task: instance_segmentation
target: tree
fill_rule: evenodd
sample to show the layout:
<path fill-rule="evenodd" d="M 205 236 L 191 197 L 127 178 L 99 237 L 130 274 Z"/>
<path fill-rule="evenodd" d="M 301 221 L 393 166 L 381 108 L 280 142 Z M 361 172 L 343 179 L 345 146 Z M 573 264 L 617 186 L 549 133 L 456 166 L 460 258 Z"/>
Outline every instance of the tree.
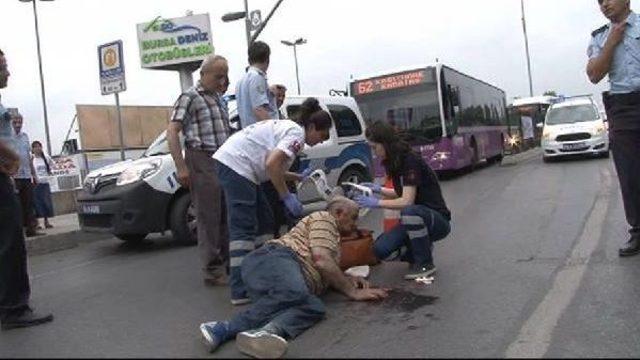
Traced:
<path fill-rule="evenodd" d="M 555 96 L 553 97 L 557 96 L 557 95 L 556 91 L 553 90 L 549 90 L 543 93 L 544 96 Z"/>

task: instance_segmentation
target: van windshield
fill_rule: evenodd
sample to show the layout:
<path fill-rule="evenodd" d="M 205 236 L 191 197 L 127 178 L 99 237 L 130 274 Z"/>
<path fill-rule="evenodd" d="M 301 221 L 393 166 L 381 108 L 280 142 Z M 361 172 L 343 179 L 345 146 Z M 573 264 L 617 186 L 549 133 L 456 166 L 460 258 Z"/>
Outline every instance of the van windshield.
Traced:
<path fill-rule="evenodd" d="M 593 105 L 583 104 L 585 105 L 580 105 L 552 108 L 549 111 L 546 118 L 546 125 L 568 124 L 580 122 L 593 121 L 598 119 L 598 113 Z"/>

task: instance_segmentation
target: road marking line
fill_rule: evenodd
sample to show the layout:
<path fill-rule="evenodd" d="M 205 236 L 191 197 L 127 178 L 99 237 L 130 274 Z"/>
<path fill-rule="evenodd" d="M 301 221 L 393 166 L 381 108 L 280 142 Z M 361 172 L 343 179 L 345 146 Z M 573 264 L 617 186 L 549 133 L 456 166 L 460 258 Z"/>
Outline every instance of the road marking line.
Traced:
<path fill-rule="evenodd" d="M 31 276 L 30 277 L 31 280 L 37 280 L 41 278 L 53 275 L 59 273 L 84 267 L 103 260 L 107 257 L 102 257 L 104 258 L 100 258 L 65 267 L 48 271 L 46 272 Z"/>
<path fill-rule="evenodd" d="M 577 291 L 587 268 L 588 263 L 593 252 L 596 248 L 601 237 L 603 226 L 608 209 L 610 187 L 612 182 L 610 173 L 608 169 L 603 169 L 601 173 L 602 182 L 595 203 L 578 241 L 574 246 L 570 256 L 556 275 L 551 289 L 522 327 L 516 340 L 510 344 L 505 353 L 505 358 L 542 358 L 546 353 L 551 343 L 551 336 L 561 316 L 571 302 Z"/>

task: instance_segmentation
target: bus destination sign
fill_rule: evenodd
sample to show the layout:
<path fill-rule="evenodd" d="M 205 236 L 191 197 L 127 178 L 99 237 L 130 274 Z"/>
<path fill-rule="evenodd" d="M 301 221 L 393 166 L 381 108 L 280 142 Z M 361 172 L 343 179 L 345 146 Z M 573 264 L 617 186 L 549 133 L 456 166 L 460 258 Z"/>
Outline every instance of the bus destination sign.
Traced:
<path fill-rule="evenodd" d="M 354 82 L 352 86 L 352 92 L 356 95 L 364 95 L 376 92 L 388 90 L 397 89 L 419 85 L 426 82 L 425 75 L 425 70 L 417 70 L 413 71 L 373 78 Z"/>

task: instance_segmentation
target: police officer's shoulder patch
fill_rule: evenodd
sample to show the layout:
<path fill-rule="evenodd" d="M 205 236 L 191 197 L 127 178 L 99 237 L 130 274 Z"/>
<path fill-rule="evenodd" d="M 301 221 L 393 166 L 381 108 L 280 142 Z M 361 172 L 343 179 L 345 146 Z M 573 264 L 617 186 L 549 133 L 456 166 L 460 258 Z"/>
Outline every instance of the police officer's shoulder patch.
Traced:
<path fill-rule="evenodd" d="M 606 24 L 595 30 L 591 33 L 591 36 L 594 37 L 599 34 L 602 33 L 607 30 L 609 25 L 607 24 Z"/>

